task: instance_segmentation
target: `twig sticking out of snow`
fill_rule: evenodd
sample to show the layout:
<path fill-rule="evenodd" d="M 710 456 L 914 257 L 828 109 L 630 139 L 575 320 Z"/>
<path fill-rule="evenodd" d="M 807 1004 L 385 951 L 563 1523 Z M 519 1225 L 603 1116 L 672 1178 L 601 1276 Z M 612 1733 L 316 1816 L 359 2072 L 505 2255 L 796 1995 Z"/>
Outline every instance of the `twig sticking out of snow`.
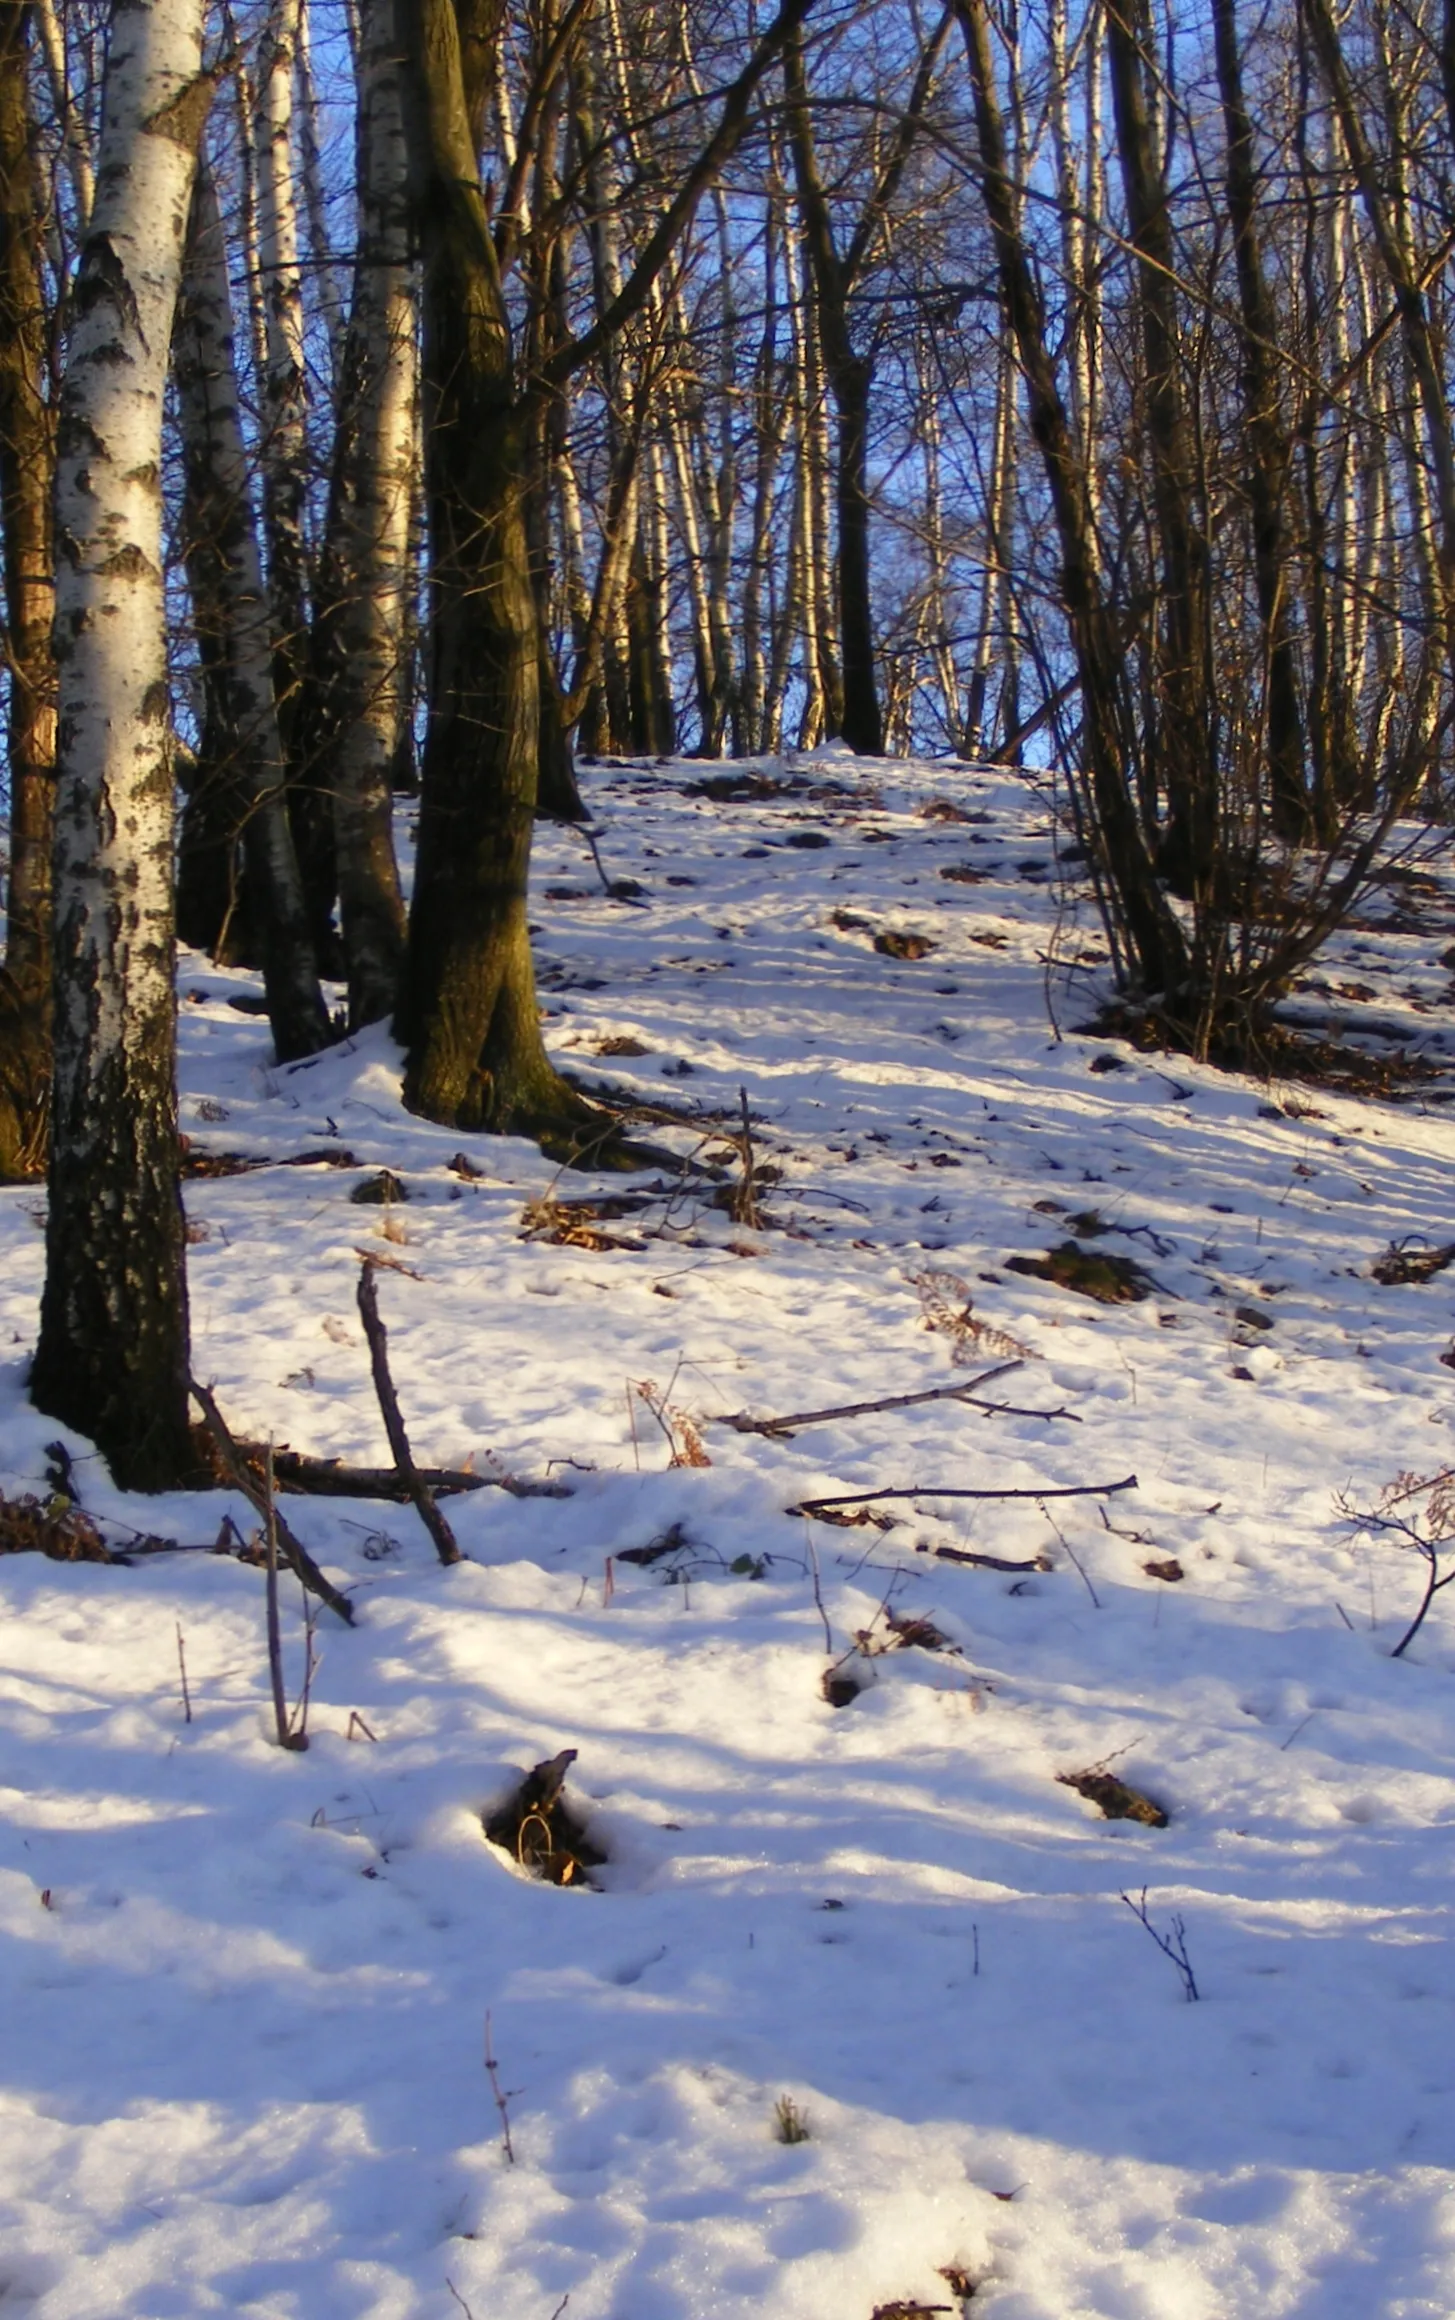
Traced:
<path fill-rule="evenodd" d="M 453 1532 L 415 1465 L 388 1364 L 387 1333 L 379 1312 L 374 1259 L 366 1258 L 361 1269 L 357 1293 L 358 1307 L 369 1347 L 375 1390 L 389 1443 L 399 1472 L 417 1510 L 436 1547 L 441 1565 L 450 1566 L 461 1561 L 461 1552 Z"/>
<path fill-rule="evenodd" d="M 1146 1904 L 1147 1889 L 1144 1885 L 1136 1902 L 1124 1891 L 1120 1896 L 1161 1951 L 1175 1966 L 1182 1980 L 1185 1998 L 1189 2002 L 1198 2002 L 1200 1995 L 1187 1952 L 1185 1938 L 1185 1923 L 1180 1913 L 1175 1913 L 1170 1922 L 1170 1935 L 1165 1936 L 1151 1923 Z"/>
<path fill-rule="evenodd" d="M 1359 1510 L 1341 1493 L 1337 1503 L 1344 1518 L 1372 1530 L 1397 1536 L 1416 1549 L 1426 1562 L 1426 1583 L 1417 1611 L 1391 1656 L 1402 1657 L 1419 1632 L 1437 1592 L 1455 1581 L 1455 1559 L 1442 1574 L 1440 1567 L 1441 1553 L 1455 1547 L 1455 1467 L 1425 1477 L 1403 1472 L 1382 1492 L 1373 1510 Z M 1423 1509 L 1414 1503 L 1423 1498 Z"/>
<path fill-rule="evenodd" d="M 492 2046 L 492 2013 L 487 2009 L 485 2023 L 484 2064 L 488 2075 L 494 2100 L 501 2120 L 503 2148 L 507 2163 L 514 2166 L 515 2160 L 508 2109 L 509 2095 L 501 2086 Z"/>
<path fill-rule="evenodd" d="M 190 1392 L 203 1411 L 209 1429 L 233 1485 L 244 1495 L 265 1524 L 271 1519 L 279 1539 L 304 1587 L 322 1600 L 348 1624 L 353 1624 L 353 1609 L 347 1597 L 330 1583 L 274 1505 L 270 1517 L 268 1497 L 254 1478 L 228 1428 L 212 1392 L 194 1378 L 189 1381 Z"/>

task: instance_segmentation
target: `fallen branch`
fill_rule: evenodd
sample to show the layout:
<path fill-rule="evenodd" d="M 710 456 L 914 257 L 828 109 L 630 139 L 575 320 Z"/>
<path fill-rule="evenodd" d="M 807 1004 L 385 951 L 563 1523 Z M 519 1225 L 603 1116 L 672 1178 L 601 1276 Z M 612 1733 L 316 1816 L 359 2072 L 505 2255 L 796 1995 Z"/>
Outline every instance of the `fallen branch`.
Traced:
<path fill-rule="evenodd" d="M 976 1389 L 1023 1366 L 1022 1361 L 1013 1359 L 970 1380 L 933 1389 L 757 1420 L 741 1412 L 713 1420 L 741 1433 L 782 1439 L 799 1429 L 816 1424 L 951 1400 L 967 1402 L 992 1414 L 1004 1414 L 1045 1419 L 1066 1418 L 1078 1423 L 1082 1421 L 1067 1409 L 1030 1409 L 979 1400 Z"/>
<path fill-rule="evenodd" d="M 1013 1560 L 946 1546 L 922 1549 L 938 1558 L 960 1564 L 1019 1574 L 1050 1571 L 1054 1566 L 1048 1556 L 1040 1555 L 1028 1560 Z"/>
<path fill-rule="evenodd" d="M 249 1470 L 211 1391 L 193 1378 L 189 1380 L 189 1390 L 201 1409 L 226 1471 L 233 1484 L 248 1501 L 266 1527 L 270 1518 L 267 1494 Z M 353 1609 L 348 1599 L 327 1579 L 304 1546 L 274 1506 L 271 1519 L 276 1523 L 276 1534 L 303 1586 L 329 1606 L 347 1624 L 353 1625 Z"/>
<path fill-rule="evenodd" d="M 797 1503 L 785 1511 L 795 1515 L 812 1516 L 841 1506 L 870 1504 L 892 1499 L 932 1498 L 966 1500 L 1036 1500 L 1085 1496 L 1105 1496 L 1138 1487 L 1135 1474 L 1110 1483 L 1048 1488 L 963 1488 L 932 1485 L 922 1485 L 834 1495 Z"/>
<path fill-rule="evenodd" d="M 401 1479 L 436 1547 L 440 1562 L 447 1567 L 461 1561 L 461 1551 L 449 1525 L 415 1466 L 388 1364 L 386 1330 L 379 1312 L 374 1260 L 366 1257 L 361 1269 L 357 1294 L 358 1307 L 369 1346 L 374 1384 L 386 1432 Z"/>
<path fill-rule="evenodd" d="M 275 1454 L 275 1477 L 280 1489 L 299 1494 L 382 1499 L 403 1504 L 413 1502 L 409 1484 L 397 1468 L 358 1467 L 282 1449 Z M 519 1498 L 565 1498 L 574 1494 L 567 1483 L 525 1481 L 506 1475 L 462 1469 L 416 1467 L 420 1481 L 435 1497 L 460 1494 L 493 1487 Z"/>

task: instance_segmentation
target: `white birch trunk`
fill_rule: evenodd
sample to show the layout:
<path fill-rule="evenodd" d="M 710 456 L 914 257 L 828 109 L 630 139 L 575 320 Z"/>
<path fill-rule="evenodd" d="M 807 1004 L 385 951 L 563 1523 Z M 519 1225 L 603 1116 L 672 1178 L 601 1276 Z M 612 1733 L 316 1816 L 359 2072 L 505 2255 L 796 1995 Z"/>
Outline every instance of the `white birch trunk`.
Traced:
<path fill-rule="evenodd" d="M 326 679 L 336 737 L 318 771 L 332 795 L 351 1026 L 383 1019 L 394 1011 L 404 943 L 405 919 L 392 838 L 393 787 L 407 712 L 411 557 L 419 390 L 418 285 L 411 257 L 400 41 L 395 0 L 364 0 L 360 28 L 359 100 L 360 212 L 359 247 L 342 370 L 342 391 L 329 523 Z"/>
<path fill-rule="evenodd" d="M 307 466 L 304 320 L 293 146 L 293 87 L 301 0 L 276 0 L 261 45 L 255 133 L 258 247 L 265 339 L 262 454 L 280 721 L 286 736 L 296 707 L 307 624 L 307 555 L 304 524 Z"/>
<path fill-rule="evenodd" d="M 201 72 L 203 0 L 153 0 L 116 11 L 106 74 L 96 198 L 74 285 L 71 336 L 61 398 L 57 478 L 59 740 L 55 860 L 54 1099 L 46 1280 L 32 1390 L 38 1405 L 95 1437 L 121 1481 L 152 1486 L 177 1479 L 187 1464 L 187 1322 L 174 1069 L 173 800 L 163 567 L 161 467 L 163 398 L 197 144 L 213 85 Z"/>
<path fill-rule="evenodd" d="M 55 115 L 61 131 L 68 176 L 72 186 L 78 237 L 85 237 L 94 200 L 94 179 L 87 130 L 72 93 L 64 32 L 52 0 L 35 0 L 35 11 L 45 57 Z"/>
<path fill-rule="evenodd" d="M 826 716 L 818 638 L 816 572 L 819 559 L 815 529 L 816 504 L 810 432 L 810 403 L 815 390 L 811 379 L 807 319 L 794 235 L 788 233 L 784 243 L 785 280 L 790 323 L 795 406 L 794 511 L 789 554 L 788 618 L 795 623 L 802 637 L 804 696 L 800 713 L 798 746 L 805 749 L 815 748 L 824 736 Z"/>
<path fill-rule="evenodd" d="M 313 77 L 307 0 L 302 0 L 299 17 L 297 53 L 297 83 L 305 206 L 308 219 L 310 252 L 315 274 L 317 306 L 323 321 L 329 346 L 330 378 L 336 397 L 339 390 L 346 324 L 345 309 L 328 226 L 322 160 L 317 138 L 317 96 Z"/>

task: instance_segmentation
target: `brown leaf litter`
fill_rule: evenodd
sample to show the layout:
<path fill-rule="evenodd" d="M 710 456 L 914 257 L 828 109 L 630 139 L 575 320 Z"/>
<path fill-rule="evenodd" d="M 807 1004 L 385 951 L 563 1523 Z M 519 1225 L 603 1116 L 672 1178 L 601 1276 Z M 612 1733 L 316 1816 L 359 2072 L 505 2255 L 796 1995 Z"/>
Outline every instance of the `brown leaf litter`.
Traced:
<path fill-rule="evenodd" d="M 1107 1820 L 1126 1819 L 1146 1826 L 1160 1828 L 1168 1825 L 1169 1817 L 1166 1811 L 1147 1795 L 1116 1776 L 1098 1768 L 1090 1768 L 1082 1772 L 1056 1775 L 1058 1783 L 1073 1788 L 1088 1801 L 1096 1804 Z"/>

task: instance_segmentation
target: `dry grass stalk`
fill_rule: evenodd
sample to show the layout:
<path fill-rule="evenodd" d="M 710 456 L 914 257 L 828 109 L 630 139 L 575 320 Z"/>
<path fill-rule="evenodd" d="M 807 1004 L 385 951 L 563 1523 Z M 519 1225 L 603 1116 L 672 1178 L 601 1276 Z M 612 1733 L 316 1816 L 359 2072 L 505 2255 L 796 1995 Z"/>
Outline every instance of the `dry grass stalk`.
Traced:
<path fill-rule="evenodd" d="M 653 1380 L 635 1381 L 632 1391 L 652 1415 L 670 1446 L 669 1468 L 706 1468 L 712 1465 L 696 1422 L 689 1414 L 670 1402 L 667 1394 L 660 1391 Z"/>

